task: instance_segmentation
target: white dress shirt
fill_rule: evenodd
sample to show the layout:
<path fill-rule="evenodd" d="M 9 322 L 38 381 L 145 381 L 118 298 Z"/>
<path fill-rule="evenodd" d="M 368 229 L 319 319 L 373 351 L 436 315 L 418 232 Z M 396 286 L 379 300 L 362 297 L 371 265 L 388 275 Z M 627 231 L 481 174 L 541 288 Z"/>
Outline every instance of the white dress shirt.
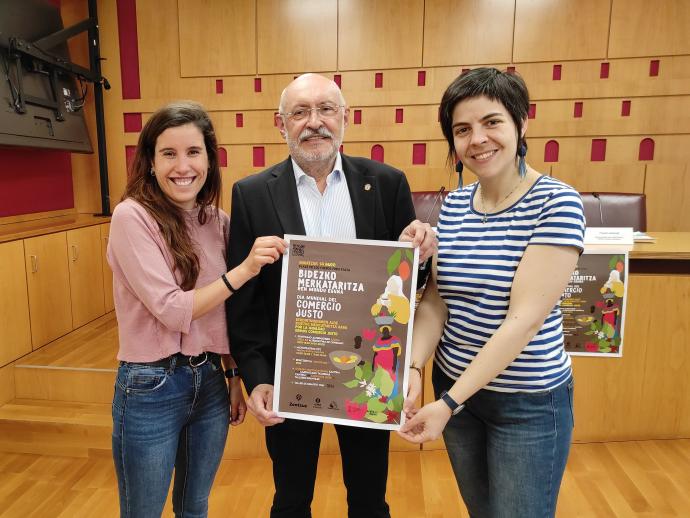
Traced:
<path fill-rule="evenodd" d="M 326 179 L 326 187 L 323 194 L 319 191 L 315 180 L 304 172 L 292 158 L 292 162 L 300 207 L 307 237 L 323 237 L 349 239 L 356 239 L 356 231 L 352 204 L 345 176 L 343 171 L 341 155 L 338 153 L 333 169 Z"/>

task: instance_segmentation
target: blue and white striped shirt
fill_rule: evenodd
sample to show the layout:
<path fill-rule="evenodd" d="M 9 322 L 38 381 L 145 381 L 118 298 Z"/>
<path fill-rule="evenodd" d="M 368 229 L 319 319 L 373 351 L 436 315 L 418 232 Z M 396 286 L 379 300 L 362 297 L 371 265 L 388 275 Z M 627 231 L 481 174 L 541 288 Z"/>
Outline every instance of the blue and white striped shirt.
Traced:
<path fill-rule="evenodd" d="M 292 163 L 296 182 L 300 207 L 307 237 L 326 237 L 348 239 L 356 239 L 356 233 L 354 217 L 351 199 L 343 169 L 341 156 L 338 152 L 333 170 L 326 178 L 326 189 L 322 195 L 319 190 L 314 179 L 305 173 L 292 158 Z"/>
<path fill-rule="evenodd" d="M 471 205 L 478 183 L 472 184 L 450 193 L 444 201 L 439 218 L 438 278 L 437 282 L 439 293 L 447 305 L 449 313 L 435 359 L 436 364 L 449 378 L 458 379 L 484 345 L 499 328 L 507 314 L 514 275 L 528 245 L 548 245 L 571 246 L 582 250 L 585 225 L 581 198 L 574 189 L 551 177 L 542 176 L 518 202 L 506 209 L 488 216 L 486 223 L 482 223 L 482 215 Z M 534 392 L 552 388 L 566 381 L 571 376 L 571 363 L 563 344 L 562 316 L 559 303 L 551 311 L 540 330 L 510 365 L 485 387 L 490 390 L 509 392 Z"/>

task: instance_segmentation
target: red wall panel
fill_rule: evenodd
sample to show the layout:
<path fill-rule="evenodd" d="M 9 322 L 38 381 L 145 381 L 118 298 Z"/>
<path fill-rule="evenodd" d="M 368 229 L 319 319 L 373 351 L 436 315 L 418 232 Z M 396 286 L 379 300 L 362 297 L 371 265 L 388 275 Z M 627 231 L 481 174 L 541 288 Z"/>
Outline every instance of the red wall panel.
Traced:
<path fill-rule="evenodd" d="M 70 153 L 65 151 L 4 147 L 0 147 L 0 210 L 0 217 L 13 216 L 48 211 L 74 208 L 71 162 Z"/>

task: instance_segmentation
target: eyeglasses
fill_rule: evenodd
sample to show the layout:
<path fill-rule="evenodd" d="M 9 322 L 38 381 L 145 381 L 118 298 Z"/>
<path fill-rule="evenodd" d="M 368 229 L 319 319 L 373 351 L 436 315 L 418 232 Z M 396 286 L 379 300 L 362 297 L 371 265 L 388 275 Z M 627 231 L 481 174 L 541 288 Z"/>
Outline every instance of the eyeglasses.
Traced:
<path fill-rule="evenodd" d="M 300 121 L 311 117 L 311 113 L 315 111 L 320 119 L 325 119 L 334 118 L 344 106 L 340 105 L 324 105 L 314 108 L 298 108 L 292 112 L 281 114 L 293 121 Z"/>

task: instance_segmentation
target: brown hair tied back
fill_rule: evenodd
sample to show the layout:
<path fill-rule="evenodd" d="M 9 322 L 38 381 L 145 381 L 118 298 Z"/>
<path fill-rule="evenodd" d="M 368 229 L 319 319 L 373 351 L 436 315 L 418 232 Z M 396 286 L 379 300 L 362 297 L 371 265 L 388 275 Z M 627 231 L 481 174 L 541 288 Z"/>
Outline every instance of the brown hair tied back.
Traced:
<path fill-rule="evenodd" d="M 157 222 L 164 239 L 174 260 L 175 269 L 180 273 L 182 280 L 180 287 L 187 292 L 195 286 L 199 273 L 199 260 L 185 223 L 185 211 L 170 201 L 160 188 L 155 177 L 149 173 L 152 168 L 157 138 L 167 129 L 192 123 L 202 132 L 209 163 L 209 169 L 205 183 L 197 196 L 196 203 L 199 208 L 198 220 L 201 225 L 206 224 L 210 212 L 217 217 L 218 204 L 221 190 L 221 177 L 218 162 L 216 136 L 209 116 L 200 104 L 190 101 L 179 101 L 164 106 L 151 116 L 140 133 L 134 158 L 129 171 L 127 185 L 122 199 L 131 198 L 141 204 Z"/>

